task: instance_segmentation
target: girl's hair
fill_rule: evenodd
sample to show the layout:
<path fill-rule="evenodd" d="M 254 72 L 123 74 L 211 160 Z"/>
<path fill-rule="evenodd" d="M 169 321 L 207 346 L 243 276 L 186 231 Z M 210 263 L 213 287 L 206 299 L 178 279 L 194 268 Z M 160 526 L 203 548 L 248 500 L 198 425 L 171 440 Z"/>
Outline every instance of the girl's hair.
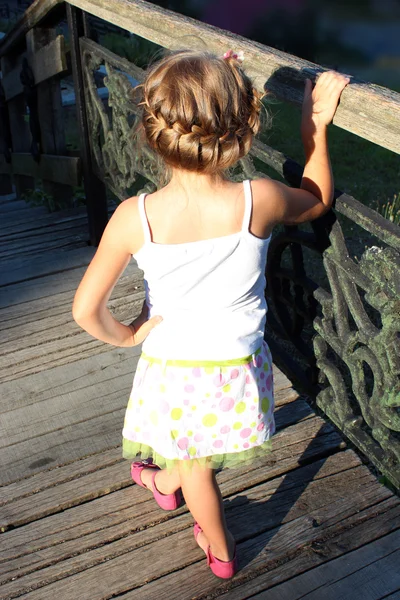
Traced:
<path fill-rule="evenodd" d="M 259 131 L 260 121 L 261 97 L 235 58 L 222 59 L 207 51 L 182 50 L 171 53 L 151 66 L 144 82 L 135 89 L 141 89 L 142 124 L 149 146 L 170 166 L 200 173 L 217 174 L 230 167 L 249 152 L 254 136 Z"/>

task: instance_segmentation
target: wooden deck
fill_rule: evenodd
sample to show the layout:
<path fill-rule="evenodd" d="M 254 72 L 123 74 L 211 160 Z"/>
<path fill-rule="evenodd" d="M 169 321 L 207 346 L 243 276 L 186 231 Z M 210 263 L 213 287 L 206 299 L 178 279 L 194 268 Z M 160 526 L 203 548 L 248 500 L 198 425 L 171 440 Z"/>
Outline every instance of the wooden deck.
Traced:
<path fill-rule="evenodd" d="M 221 471 L 217 476 L 224 496 L 228 523 L 237 539 L 240 571 L 230 582 L 214 578 L 192 536 L 192 519 L 185 505 L 170 514 L 159 509 L 149 492 L 131 483 L 128 462 L 122 459 L 120 446 L 123 417 L 140 349 L 115 348 L 92 338 L 77 326 L 71 316 L 72 297 L 95 250 L 87 245 L 86 210 L 76 209 L 50 215 L 42 208 L 28 208 L 24 203 L 4 197 L 0 202 L 1 237 L 0 256 L 2 260 L 0 308 L 1 336 L 0 430 L 1 435 L 0 562 L 0 599 L 23 598 L 30 600 L 97 600 L 111 598 L 146 600 L 227 599 L 322 600 L 400 600 L 400 499 L 380 484 L 329 423 L 315 415 L 303 398 L 296 393 L 288 379 L 274 366 L 277 428 L 273 453 L 247 468 Z M 125 321 L 136 313 L 144 296 L 140 273 L 132 261 L 115 289 L 110 304 L 117 318 Z"/>

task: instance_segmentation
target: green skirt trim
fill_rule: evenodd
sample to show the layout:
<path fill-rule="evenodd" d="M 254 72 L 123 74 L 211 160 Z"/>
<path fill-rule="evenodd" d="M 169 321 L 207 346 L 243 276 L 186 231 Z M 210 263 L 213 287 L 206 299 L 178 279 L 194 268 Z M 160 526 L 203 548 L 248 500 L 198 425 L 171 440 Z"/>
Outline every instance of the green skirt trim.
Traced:
<path fill-rule="evenodd" d="M 241 358 L 218 361 L 204 360 L 180 360 L 168 359 L 164 361 L 163 359 L 149 356 L 142 352 L 141 357 L 150 363 L 164 364 L 167 366 L 190 367 L 207 367 L 230 366 L 237 366 L 247 364 L 253 360 L 253 356 L 260 354 L 262 348 L 259 348 L 254 354 Z"/>
<path fill-rule="evenodd" d="M 204 468 L 206 467 L 215 469 L 239 467 L 250 463 L 259 458 L 264 457 L 272 451 L 272 439 L 266 440 L 263 444 L 240 451 L 231 453 L 215 454 L 205 457 L 188 459 L 188 460 L 166 458 L 159 454 L 151 447 L 145 444 L 138 442 L 133 442 L 123 437 L 122 448 L 122 454 L 125 459 L 132 460 L 145 460 L 151 458 L 154 464 L 155 464 L 171 473 L 173 469 L 179 465 L 190 472 L 194 465 Z"/>

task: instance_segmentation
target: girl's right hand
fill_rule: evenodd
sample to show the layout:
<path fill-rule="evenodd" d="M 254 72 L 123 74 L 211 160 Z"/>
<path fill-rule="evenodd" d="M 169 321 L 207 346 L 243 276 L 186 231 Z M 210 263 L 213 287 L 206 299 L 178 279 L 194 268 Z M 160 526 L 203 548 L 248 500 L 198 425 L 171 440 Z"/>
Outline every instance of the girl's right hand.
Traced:
<path fill-rule="evenodd" d="M 311 79 L 306 79 L 302 109 L 302 129 L 313 132 L 322 127 L 326 127 L 332 120 L 336 111 L 340 96 L 343 90 L 350 80 L 350 78 L 335 71 L 326 71 L 318 75 L 315 86 L 313 90 Z"/>

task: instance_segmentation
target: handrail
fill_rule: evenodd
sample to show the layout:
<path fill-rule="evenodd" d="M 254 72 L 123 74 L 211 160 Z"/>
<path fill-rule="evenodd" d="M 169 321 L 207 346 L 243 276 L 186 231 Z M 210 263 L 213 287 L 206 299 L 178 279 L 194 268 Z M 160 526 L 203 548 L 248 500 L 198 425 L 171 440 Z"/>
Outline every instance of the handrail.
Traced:
<path fill-rule="evenodd" d="M 244 51 L 246 70 L 260 90 L 265 86 L 279 98 L 299 105 L 302 100 L 305 77 L 312 77 L 323 69 L 318 65 L 220 29 L 148 3 L 143 0 L 115 0 L 111 3 L 107 0 L 70 0 L 70 4 L 106 21 L 169 49 L 177 49 L 185 47 L 206 49 L 221 55 L 229 48 L 239 48 Z M 362 82 L 353 78 L 350 84 L 344 91 L 333 121 L 334 124 L 367 140 L 400 154 L 400 94 L 375 84 Z M 0 43 L 0 56 L 6 55 L 18 44 L 29 30 L 40 23 L 48 13 L 66 0 L 36 0 L 26 11 L 22 17 Z"/>

